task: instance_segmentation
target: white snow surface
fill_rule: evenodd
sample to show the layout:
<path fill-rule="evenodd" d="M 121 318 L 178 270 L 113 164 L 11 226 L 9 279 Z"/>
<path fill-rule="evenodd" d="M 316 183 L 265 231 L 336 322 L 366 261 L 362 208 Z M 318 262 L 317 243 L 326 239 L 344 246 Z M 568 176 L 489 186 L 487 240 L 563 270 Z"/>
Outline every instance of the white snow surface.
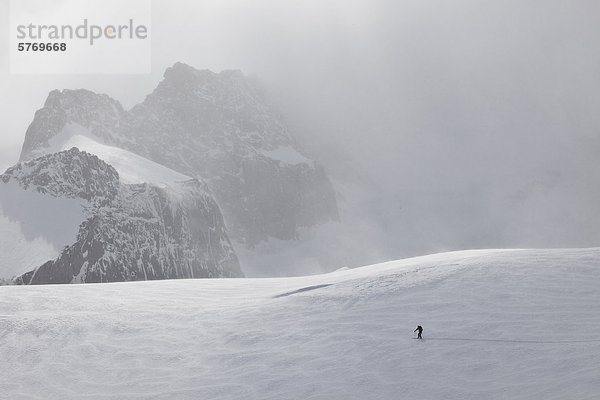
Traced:
<path fill-rule="evenodd" d="M 28 287 L 0 286 L 0 358 L 5 366 L 0 371 L 0 396 L 9 399 L 459 399 L 597 399 L 600 393 L 600 249 L 487 250 L 446 253 L 391 262 L 327 274 L 293 278 L 194 280 Z M 418 323 L 424 327 L 424 341 L 414 339 L 413 330 Z"/>
<path fill-rule="evenodd" d="M 172 170 L 162 165 L 135 154 L 129 151 L 116 147 L 103 144 L 90 133 L 88 129 L 80 125 L 73 123 L 68 123 L 60 134 L 51 139 L 50 149 L 44 149 L 45 153 L 56 152 L 76 147 L 81 151 L 85 151 L 96 156 L 112 166 L 118 171 L 121 182 L 128 184 L 142 183 L 144 182 L 162 186 L 168 185 L 169 183 L 190 180 L 190 177 Z"/>
<path fill-rule="evenodd" d="M 80 199 L 58 198 L 32 190 L 25 190 L 14 182 L 4 183 L 0 182 L 0 278 L 9 278 L 29 271 L 58 256 L 63 247 L 75 242 L 80 223 L 85 220 L 87 201 Z"/>

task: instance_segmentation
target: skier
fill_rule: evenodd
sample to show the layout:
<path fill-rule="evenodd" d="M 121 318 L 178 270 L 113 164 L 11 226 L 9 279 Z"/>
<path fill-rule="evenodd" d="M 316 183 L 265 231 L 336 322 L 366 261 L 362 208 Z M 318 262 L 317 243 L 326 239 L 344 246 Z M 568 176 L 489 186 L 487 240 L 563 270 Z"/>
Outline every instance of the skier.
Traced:
<path fill-rule="evenodd" d="M 422 335 L 423 329 L 419 324 L 416 329 L 412 332 L 417 332 L 418 330 L 418 337 L 416 338 L 421 339 L 422 339 Z"/>

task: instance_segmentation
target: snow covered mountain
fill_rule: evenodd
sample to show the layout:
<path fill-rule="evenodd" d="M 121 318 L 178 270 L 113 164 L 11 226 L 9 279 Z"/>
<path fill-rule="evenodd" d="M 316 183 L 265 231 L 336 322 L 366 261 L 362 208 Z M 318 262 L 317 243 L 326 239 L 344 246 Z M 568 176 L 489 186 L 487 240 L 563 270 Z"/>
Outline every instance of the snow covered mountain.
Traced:
<path fill-rule="evenodd" d="M 239 71 L 224 71 L 218 74 L 207 70 L 197 70 L 180 62 L 165 71 L 163 82 L 141 103 L 127 112 L 115 99 L 85 90 L 67 90 L 51 92 L 43 108 L 38 110 L 27 132 L 20 160 L 25 160 L 63 148 L 75 136 L 91 138 L 98 143 L 124 149 L 160 164 L 180 173 L 205 180 L 214 194 L 222 210 L 232 239 L 251 247 L 269 238 L 292 239 L 297 237 L 299 228 L 313 226 L 339 218 L 333 189 L 322 167 L 301 153 L 286 128 L 270 109 L 257 91 Z"/>
<path fill-rule="evenodd" d="M 358 399 L 363 400 L 430 399 L 465 400 L 596 399 L 600 391 L 600 290 L 600 249 L 486 250 L 438 254 L 320 275 L 296 278 L 156 281 L 100 285 L 1 287 L 0 359 L 11 367 L 0 369 L 0 392 L 6 399 L 103 399 L 108 400 L 165 399 Z M 415 325 L 424 326 L 424 341 L 414 340 Z"/>
<path fill-rule="evenodd" d="M 204 184 L 194 179 L 158 184 L 146 183 L 121 183 L 117 170 L 94 155 L 74 149 L 48 154 L 27 162 L 22 162 L 7 170 L 0 178 L 2 191 L 10 193 L 12 201 L 7 201 L 8 196 L 0 197 L 0 202 L 5 218 L 21 227 L 28 239 L 52 237 L 52 226 L 45 225 L 43 229 L 22 219 L 29 218 L 19 205 L 19 198 L 35 196 L 42 215 L 53 211 L 45 206 L 57 199 L 77 203 L 81 217 L 75 239 L 68 243 L 60 242 L 64 246 L 58 254 L 30 271 L 18 270 L 16 266 L 3 266 L 2 274 L 21 272 L 15 282 L 26 284 L 106 282 L 173 278 L 230 277 L 242 276 L 236 256 L 229 242 L 220 210 Z M 8 261 L 3 257 L 3 264 L 17 261 L 20 268 L 31 267 L 32 259 L 21 263 L 16 256 Z M 128 168 L 118 163 L 121 170 L 127 170 L 131 179 L 137 175 L 134 168 Z M 136 166 L 147 173 L 153 172 L 147 163 Z M 35 247 L 34 241 L 25 239 L 25 249 Z M 61 235 L 62 228 L 58 225 L 54 227 L 57 234 Z M 171 172 L 172 177 L 187 177 Z M 71 214 L 71 229 L 75 219 Z M 12 249 L 3 249 L 10 254 Z M 50 250 L 44 256 L 50 256 Z"/>

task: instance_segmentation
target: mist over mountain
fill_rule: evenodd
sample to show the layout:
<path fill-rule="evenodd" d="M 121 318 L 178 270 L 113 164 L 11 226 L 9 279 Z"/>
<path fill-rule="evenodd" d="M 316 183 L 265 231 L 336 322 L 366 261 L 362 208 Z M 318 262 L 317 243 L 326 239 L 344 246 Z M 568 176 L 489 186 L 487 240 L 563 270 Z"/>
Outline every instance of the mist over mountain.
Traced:
<path fill-rule="evenodd" d="M 204 70 L 200 71 L 179 62 L 166 71 L 164 79 L 144 101 L 127 112 L 113 99 L 84 90 L 53 92 L 28 129 L 21 156 L 21 160 L 45 153 L 59 142 L 71 136 L 65 130 L 81 129 L 104 143 L 121 147 L 187 175 L 200 177 L 207 181 L 225 212 L 225 217 L 235 239 L 250 246 L 271 237 L 282 239 L 292 239 L 298 236 L 297 229 L 337 218 L 335 195 L 322 167 L 302 154 L 285 128 L 239 71 L 226 71 L 219 74 Z"/>
<path fill-rule="evenodd" d="M 165 70 L 179 60 L 196 67 L 217 71 L 240 68 L 246 76 L 261 78 L 267 96 L 302 152 L 323 166 L 337 193 L 338 212 L 345 225 L 343 239 L 349 245 L 332 247 L 346 258 L 341 264 L 372 262 L 444 250 L 480 247 L 553 247 L 597 245 L 599 240 L 598 191 L 600 144 L 598 138 L 600 96 L 598 3 L 586 0 L 568 3 L 552 0 L 544 2 L 499 1 L 491 3 L 463 0 L 451 4 L 435 1 L 347 1 L 279 3 L 265 0 L 224 2 L 177 0 L 153 3 L 153 24 L 159 33 L 153 43 L 152 73 L 147 75 L 90 75 L 22 76 L 5 73 L 0 84 L 6 96 L 0 99 L 4 136 L 1 165 L 7 167 L 15 163 L 33 110 L 41 107 L 48 92 L 57 88 L 86 89 L 115 98 L 129 111 L 155 89 Z M 8 24 L 8 6 L 0 16 Z"/>
<path fill-rule="evenodd" d="M 210 72 L 176 62 L 144 101 L 128 110 L 113 98 L 84 89 L 52 91 L 27 130 L 20 159 L 24 160 L 77 145 L 84 150 L 89 143 L 80 138 L 93 138 L 93 153 L 102 144 L 125 150 L 184 175 L 206 180 L 224 214 L 228 232 L 251 277 L 311 273 L 430 252 L 460 248 L 592 246 L 599 240 L 600 221 L 588 215 L 597 208 L 600 189 L 587 183 L 600 173 L 593 160 L 599 153 L 593 137 L 555 135 L 555 143 L 538 142 L 527 139 L 502 143 L 488 135 L 479 137 L 456 131 L 404 134 L 404 144 L 393 143 L 404 110 L 396 117 L 381 114 L 373 128 L 382 131 L 357 147 L 354 143 L 332 142 L 340 130 L 329 125 L 319 126 L 323 110 L 292 101 L 267 83 L 247 78 L 239 71 Z M 333 118 L 351 131 L 365 124 L 362 110 Z M 395 155 L 375 150 L 387 143 Z M 328 101 L 313 93 L 316 105 Z M 346 107 L 361 99 L 349 97 Z M 478 143 L 471 152 L 461 147 Z M 274 110 L 273 103 L 284 112 L 284 117 Z M 418 157 L 411 149 L 419 147 Z M 548 134 L 557 130 L 549 127 Z"/>
<path fill-rule="evenodd" d="M 27 130 L 18 166 L 7 171 L 6 179 L 19 168 L 73 148 L 94 154 L 118 170 L 124 183 L 139 186 L 124 186 L 103 205 L 98 207 L 94 220 L 80 227 L 77 244 L 62 252 L 59 258 L 20 278 L 23 283 L 57 283 L 151 279 L 177 277 L 216 277 L 237 276 L 235 248 L 242 254 L 242 266 L 252 274 L 283 275 L 306 272 L 309 268 L 318 271 L 323 267 L 323 257 L 331 260 L 330 243 L 320 243 L 313 235 L 334 230 L 333 236 L 341 229 L 334 190 L 324 170 L 319 163 L 304 154 L 277 115 L 266 102 L 259 89 L 239 71 L 212 72 L 177 63 L 165 72 L 163 80 L 145 100 L 127 112 L 116 99 L 84 89 L 52 91 Z M 217 242 L 232 240 L 234 245 L 222 255 L 214 255 L 210 245 L 215 239 L 190 236 L 190 229 L 204 229 L 193 224 L 207 222 L 186 219 L 187 211 L 176 221 L 171 221 L 164 216 L 179 212 L 180 205 L 171 206 L 170 192 L 180 190 L 180 181 L 192 177 L 204 182 L 215 202 L 205 213 L 219 219 L 223 210 L 223 226 L 214 221 L 209 230 L 221 229 L 222 233 L 216 232 Z M 119 266 L 104 267 L 105 242 L 137 242 L 148 235 L 144 226 L 122 225 L 110 209 L 116 209 L 128 220 L 127 215 L 145 214 L 146 199 L 154 199 L 148 214 L 168 225 L 169 238 L 155 243 L 161 260 L 163 250 L 171 242 L 183 249 L 167 253 L 164 262 L 123 248 L 108 258 Z M 36 192 L 48 193 L 46 186 L 56 185 L 55 177 L 33 173 L 27 179 L 44 181 Z M 202 248 L 188 261 L 182 261 L 181 252 L 196 248 L 195 240 L 199 240 Z M 81 246 L 92 244 L 101 248 L 91 263 L 86 259 L 89 249 Z M 200 256 L 217 266 L 184 267 L 198 262 Z M 91 264 L 92 271 L 79 272 L 83 264 Z M 92 194 L 84 193 L 86 201 L 97 197 Z M 129 262 L 137 266 L 135 271 L 125 267 Z M 149 276 L 146 270 L 149 263 L 153 271 Z M 187 190 L 193 190 L 193 184 L 187 183 Z M 191 196 L 202 198 L 199 192 Z M 223 261 L 225 256 L 235 261 Z M 337 259 L 333 265 L 345 262 Z M 93 170 L 84 173 L 95 175 Z"/>

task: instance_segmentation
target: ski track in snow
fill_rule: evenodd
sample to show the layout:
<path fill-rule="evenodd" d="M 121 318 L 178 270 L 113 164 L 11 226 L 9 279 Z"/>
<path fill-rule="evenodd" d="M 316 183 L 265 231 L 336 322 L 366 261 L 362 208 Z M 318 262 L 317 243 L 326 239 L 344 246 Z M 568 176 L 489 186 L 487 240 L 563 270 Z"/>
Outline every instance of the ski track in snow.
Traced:
<path fill-rule="evenodd" d="M 600 249 L 575 250 L 487 250 L 447 253 L 298 278 L 192 280 L 30 287 L 0 287 L 0 357 L 4 366 L 0 372 L 0 398 L 15 399 L 494 399 L 594 399 L 600 394 Z M 413 340 L 416 324 L 424 326 L 424 341 Z"/>

